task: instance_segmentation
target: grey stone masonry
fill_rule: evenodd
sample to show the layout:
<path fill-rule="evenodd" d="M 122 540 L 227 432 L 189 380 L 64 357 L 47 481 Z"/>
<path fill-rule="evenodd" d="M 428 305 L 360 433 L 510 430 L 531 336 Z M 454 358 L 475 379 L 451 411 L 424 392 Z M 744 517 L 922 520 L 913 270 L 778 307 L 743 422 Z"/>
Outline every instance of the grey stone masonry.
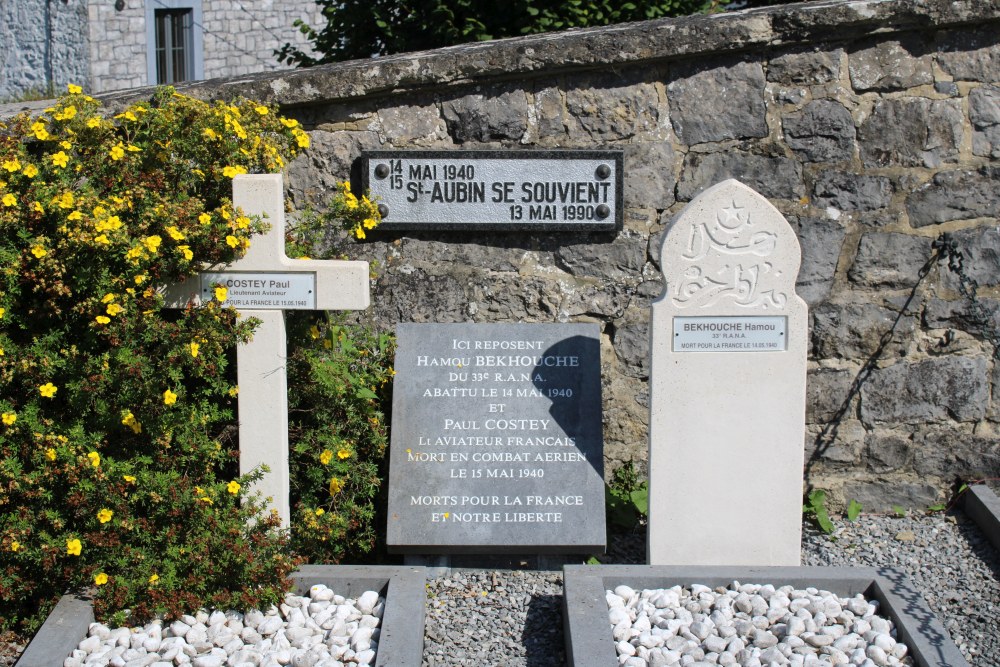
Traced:
<path fill-rule="evenodd" d="M 992 443 L 1000 429 L 1000 371 L 992 349 L 945 265 L 931 263 L 920 279 L 938 234 L 949 232 L 965 253 L 965 270 L 980 283 L 980 296 L 995 306 L 1000 286 L 1000 0 L 828 0 L 517 38 L 183 86 L 182 91 L 207 98 L 227 99 L 237 94 L 280 104 L 312 133 L 312 146 L 288 168 L 288 191 L 296 207 L 324 204 L 335 182 L 350 176 L 364 150 L 421 148 L 434 150 L 609 149 L 624 150 L 624 227 L 619 233 L 375 232 L 362 244 L 342 240 L 345 255 L 374 262 L 373 308 L 364 315 L 386 332 L 400 322 L 596 322 L 601 326 L 606 475 L 629 459 L 644 467 L 647 443 L 649 303 L 663 291 L 659 250 L 663 232 L 686 203 L 719 181 L 734 177 L 764 195 L 796 228 L 804 253 L 798 288 L 811 306 L 805 483 L 826 490 L 835 505 L 857 497 L 869 508 L 932 504 L 945 497 L 955 477 L 1000 477 L 1000 457 Z M 854 380 L 876 352 L 872 371 L 856 394 L 850 391 Z M 146 91 L 105 95 L 112 108 Z M 832 430 L 833 442 L 816 440 Z"/>

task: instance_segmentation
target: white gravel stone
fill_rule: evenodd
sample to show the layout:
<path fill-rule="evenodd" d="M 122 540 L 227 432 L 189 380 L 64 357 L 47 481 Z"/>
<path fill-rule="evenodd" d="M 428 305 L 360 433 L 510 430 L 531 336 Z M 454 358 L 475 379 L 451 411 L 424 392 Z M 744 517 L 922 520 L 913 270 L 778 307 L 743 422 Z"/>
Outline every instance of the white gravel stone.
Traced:
<path fill-rule="evenodd" d="M 842 599 L 828 592 L 810 588 L 800 590 L 734 583 L 729 588 L 713 590 L 703 585 L 669 589 L 636 591 L 625 585 L 606 592 L 610 625 L 621 665 L 642 664 L 648 667 L 696 667 L 702 664 L 740 667 L 788 665 L 795 667 L 832 667 L 838 665 L 877 667 L 909 663 L 899 661 L 894 652 L 906 655 L 906 647 L 896 642 L 891 622 L 877 615 L 878 606 L 860 597 Z"/>
<path fill-rule="evenodd" d="M 310 592 L 318 598 L 287 595 L 283 604 L 266 612 L 200 611 L 192 616 L 185 616 L 164 627 L 161 621 L 155 621 L 142 628 L 111 628 L 99 623 L 91 624 L 88 635 L 65 661 L 64 666 L 79 667 L 94 665 L 118 667 L 173 667 L 183 665 L 199 667 L 360 667 L 374 663 L 384 602 L 375 591 L 367 591 L 356 601 L 338 596 L 326 586 L 313 586 Z M 313 612 L 326 615 L 330 625 L 322 627 L 313 616 Z M 335 608 L 340 615 L 334 619 L 330 610 Z"/>

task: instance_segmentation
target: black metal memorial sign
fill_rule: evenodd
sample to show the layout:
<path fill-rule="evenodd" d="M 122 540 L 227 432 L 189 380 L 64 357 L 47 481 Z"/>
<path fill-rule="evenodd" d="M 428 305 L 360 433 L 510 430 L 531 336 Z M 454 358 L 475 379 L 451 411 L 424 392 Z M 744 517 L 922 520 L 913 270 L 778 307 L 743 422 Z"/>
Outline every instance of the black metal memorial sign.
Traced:
<path fill-rule="evenodd" d="M 623 218 L 623 151 L 372 151 L 364 153 L 366 186 L 379 203 L 383 218 L 380 229 L 444 229 L 574 231 L 613 231 L 621 229 Z"/>
<path fill-rule="evenodd" d="M 478 553 L 593 553 L 605 550 L 605 528 L 599 327 L 595 324 L 399 324 L 396 358 L 390 457 L 387 542 L 391 552 L 419 554 Z"/>

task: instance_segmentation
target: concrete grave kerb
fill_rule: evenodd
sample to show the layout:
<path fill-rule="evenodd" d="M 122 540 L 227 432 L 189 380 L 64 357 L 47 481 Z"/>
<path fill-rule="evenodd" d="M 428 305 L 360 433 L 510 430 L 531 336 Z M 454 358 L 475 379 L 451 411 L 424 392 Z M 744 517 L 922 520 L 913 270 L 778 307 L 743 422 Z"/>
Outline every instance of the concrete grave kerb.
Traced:
<path fill-rule="evenodd" d="M 290 520 L 289 497 L 287 374 L 286 370 L 287 344 L 284 322 L 284 308 L 239 308 L 240 317 L 254 317 L 261 321 L 251 340 L 237 348 L 238 411 L 240 447 L 240 473 L 245 474 L 265 463 L 271 471 L 254 487 L 269 499 L 286 527 Z M 245 256 L 229 265 L 221 267 L 206 267 L 204 272 L 232 274 L 274 274 L 280 276 L 314 276 L 312 293 L 307 304 L 295 308 L 318 310 L 360 310 L 370 306 L 368 262 L 297 259 L 287 257 L 284 250 L 285 236 L 284 197 L 281 174 L 238 175 L 233 181 L 233 205 L 248 215 L 263 217 L 270 227 L 265 234 L 253 238 Z M 166 289 L 165 300 L 167 307 L 182 308 L 191 303 L 200 306 L 207 288 L 209 300 L 211 293 L 199 275 Z"/>

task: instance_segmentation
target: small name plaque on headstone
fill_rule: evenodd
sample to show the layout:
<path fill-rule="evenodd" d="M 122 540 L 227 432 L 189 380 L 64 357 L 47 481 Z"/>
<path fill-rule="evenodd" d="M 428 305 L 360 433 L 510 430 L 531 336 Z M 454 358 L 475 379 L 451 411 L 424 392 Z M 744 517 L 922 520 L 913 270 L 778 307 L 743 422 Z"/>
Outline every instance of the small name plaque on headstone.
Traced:
<path fill-rule="evenodd" d="M 674 336 L 673 341 L 673 352 L 755 352 L 784 351 L 786 347 L 786 334 L 787 318 L 783 316 L 776 317 L 756 316 L 725 316 L 721 317 L 673 317 Z"/>
<path fill-rule="evenodd" d="M 619 151 L 373 151 L 365 153 L 367 187 L 379 203 L 383 218 L 380 227 L 386 229 L 442 228 L 447 229 L 527 229 L 547 231 L 613 231 L 621 228 L 623 217 L 623 153 Z"/>
<path fill-rule="evenodd" d="M 390 551 L 401 553 L 591 553 L 605 551 L 605 530 L 599 328 L 594 324 L 399 324 L 390 459 L 387 541 Z"/>
<path fill-rule="evenodd" d="M 212 300 L 212 291 L 217 286 L 225 287 L 227 291 L 226 305 L 241 309 L 316 310 L 316 276 L 312 273 L 229 273 L 207 272 L 201 274 L 201 288 L 202 298 L 206 301 Z"/>

